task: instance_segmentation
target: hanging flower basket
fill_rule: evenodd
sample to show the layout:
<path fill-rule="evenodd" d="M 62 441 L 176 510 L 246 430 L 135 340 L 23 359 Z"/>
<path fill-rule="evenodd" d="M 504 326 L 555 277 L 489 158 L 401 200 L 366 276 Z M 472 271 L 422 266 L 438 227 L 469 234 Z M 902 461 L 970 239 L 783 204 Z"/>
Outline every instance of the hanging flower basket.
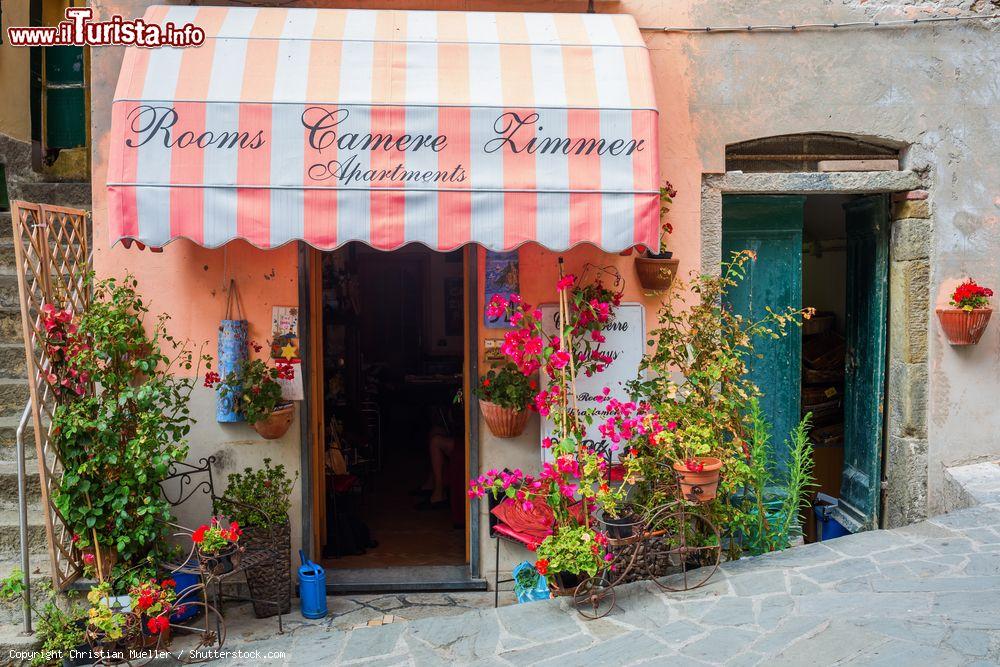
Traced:
<path fill-rule="evenodd" d="M 992 314 L 992 308 L 978 308 L 969 310 L 954 308 L 944 308 L 936 310 L 941 326 L 951 345 L 956 346 L 976 345 L 986 329 Z"/>
<path fill-rule="evenodd" d="M 679 264 L 679 259 L 655 257 L 635 257 L 635 264 L 636 272 L 641 286 L 647 291 L 662 292 L 669 290 L 675 278 Z"/>
<path fill-rule="evenodd" d="M 479 405 L 490 431 L 496 438 L 513 438 L 522 434 L 525 429 L 529 416 L 528 409 L 516 410 L 512 408 L 506 408 L 489 401 L 480 400 Z"/>
<path fill-rule="evenodd" d="M 677 461 L 673 463 L 673 469 L 677 474 L 682 494 L 686 499 L 695 501 L 699 503 L 707 503 L 716 497 L 721 474 L 722 460 L 712 457 L 696 457 L 696 461 L 700 465 L 699 469 L 691 470 L 685 461 Z"/>
<path fill-rule="evenodd" d="M 272 440 L 280 438 L 288 432 L 294 415 L 294 403 L 287 403 L 276 408 L 269 416 L 254 423 L 252 428 L 262 437 L 268 440 Z"/>

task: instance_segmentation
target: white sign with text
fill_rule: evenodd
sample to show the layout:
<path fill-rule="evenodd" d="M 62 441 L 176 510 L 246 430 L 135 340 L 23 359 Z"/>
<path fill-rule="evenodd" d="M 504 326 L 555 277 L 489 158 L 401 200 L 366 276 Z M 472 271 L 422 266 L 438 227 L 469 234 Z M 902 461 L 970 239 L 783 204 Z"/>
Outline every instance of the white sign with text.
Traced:
<path fill-rule="evenodd" d="M 610 446 L 611 442 L 603 442 L 597 427 L 607 413 L 605 402 L 599 402 L 596 397 L 602 395 L 603 387 L 611 389 L 610 396 L 624 402 L 629 399 L 624 384 L 638 377 L 640 364 L 646 347 L 645 308 L 639 303 L 622 303 L 615 311 L 615 319 L 601 331 L 607 340 L 597 346 L 600 351 L 611 356 L 613 360 L 603 371 L 590 377 L 582 375 L 576 380 L 577 402 L 580 410 L 596 409 L 595 422 L 588 430 L 586 437 L 599 447 Z M 542 304 L 540 308 L 543 318 L 543 331 L 548 337 L 557 333 L 558 304 Z M 541 425 L 541 440 L 551 436 L 554 426 L 552 418 L 543 418 Z M 542 460 L 551 462 L 553 458 L 550 450 L 542 448 Z M 541 372 L 542 389 L 548 389 L 547 377 Z M 615 451 L 613 461 L 618 458 Z"/>

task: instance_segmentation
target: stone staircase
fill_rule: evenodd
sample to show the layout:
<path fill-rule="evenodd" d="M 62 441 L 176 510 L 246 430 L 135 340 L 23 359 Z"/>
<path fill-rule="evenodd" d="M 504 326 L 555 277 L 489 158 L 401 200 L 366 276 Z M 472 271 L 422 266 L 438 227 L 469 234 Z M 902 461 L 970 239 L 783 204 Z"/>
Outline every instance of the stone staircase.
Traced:
<path fill-rule="evenodd" d="M 29 395 L 20 313 L 11 213 L 0 211 L 0 577 L 5 577 L 20 564 L 20 530 L 19 526 L 16 445 L 16 430 Z M 0 161 L 5 162 L 10 199 L 90 209 L 90 182 L 46 182 L 30 169 L 30 147 L 0 134 Z M 28 497 L 28 536 L 32 589 L 36 590 L 50 579 L 50 567 L 40 494 L 40 483 L 33 429 L 29 419 L 24 434 Z M 10 648 L 24 649 L 31 646 L 36 638 L 20 636 L 21 610 L 0 605 L 0 664 L 4 664 Z"/>

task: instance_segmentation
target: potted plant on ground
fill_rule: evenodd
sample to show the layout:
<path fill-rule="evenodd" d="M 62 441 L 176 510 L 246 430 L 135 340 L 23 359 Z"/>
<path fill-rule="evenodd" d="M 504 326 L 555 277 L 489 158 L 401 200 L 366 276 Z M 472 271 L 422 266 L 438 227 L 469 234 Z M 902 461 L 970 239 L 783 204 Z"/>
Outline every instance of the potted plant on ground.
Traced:
<path fill-rule="evenodd" d="M 237 410 L 262 438 L 270 440 L 280 438 L 289 430 L 294 414 L 294 403 L 283 400 L 280 380 L 290 380 L 294 378 L 294 366 L 286 361 L 276 359 L 274 367 L 259 358 L 243 360 L 240 369 L 229 374 L 224 378 L 213 372 L 206 374 L 205 387 L 216 388 L 225 399 L 231 399 Z M 263 346 L 252 342 L 255 351 L 259 353 Z"/>
<path fill-rule="evenodd" d="M 497 438 L 513 438 L 522 434 L 526 426 L 529 415 L 528 407 L 537 388 L 537 382 L 524 375 L 513 363 L 508 362 L 490 370 L 481 377 L 479 383 L 473 388 L 473 392 L 479 399 L 479 406 L 490 432 Z"/>
<path fill-rule="evenodd" d="M 994 295 L 992 290 L 978 284 L 971 278 L 958 286 L 950 297 L 951 308 L 940 308 L 935 311 L 951 346 L 973 345 L 978 343 L 988 324 L 992 311 L 988 299 Z"/>
<path fill-rule="evenodd" d="M 38 588 L 44 602 L 32 595 L 31 609 L 36 618 L 36 637 L 40 643 L 39 649 L 32 658 L 30 664 L 34 666 L 62 664 L 66 665 L 89 664 L 93 661 L 85 658 L 89 652 L 86 640 L 85 610 L 71 598 L 61 606 L 55 592 L 50 583 L 46 583 Z M 25 587 L 24 573 L 20 568 L 14 567 L 9 576 L 0 581 L 0 602 L 12 606 L 22 604 Z M 70 596 L 76 594 L 71 591 Z"/>
<path fill-rule="evenodd" d="M 165 534 L 171 508 L 161 492 L 161 482 L 169 475 L 171 462 L 186 458 L 186 440 L 192 421 L 187 403 L 194 384 L 189 377 L 174 376 L 175 369 L 197 374 L 196 364 L 207 357 L 197 357 L 184 341 L 177 340 L 167 332 L 167 315 L 148 323 L 148 306 L 136 290 L 136 280 L 130 277 L 97 282 L 87 307 L 72 317 L 65 312 L 46 308 L 47 346 L 58 345 L 58 361 L 47 378 L 53 389 L 57 403 L 52 420 L 51 440 L 62 466 L 62 474 L 52 492 L 52 501 L 71 532 L 74 555 L 82 562 L 93 565 L 98 580 L 108 580 L 117 561 L 126 566 L 145 556 Z"/>
<path fill-rule="evenodd" d="M 587 428 L 593 424 L 596 411 L 578 408 L 576 378 L 601 372 L 614 360 L 598 346 L 604 341 L 603 330 L 613 323 L 620 296 L 603 286 L 599 281 L 581 284 L 573 274 L 564 274 L 561 259 L 556 287 L 559 312 L 554 333 L 543 327 L 541 312 L 514 295 L 507 301 L 497 301 L 494 305 L 506 313 L 516 329 L 506 333 L 501 351 L 525 377 L 542 372 L 548 383 L 534 395 L 534 406 L 541 416 L 550 418 L 553 426 L 541 445 L 548 450 L 547 460 L 537 475 L 527 475 L 519 470 L 490 471 L 470 481 L 469 498 L 479 498 L 488 493 L 513 499 L 526 511 L 533 511 L 535 503 L 543 503 L 551 510 L 552 532 L 539 549 L 538 573 L 553 573 L 553 582 L 560 593 L 573 592 L 573 580 L 596 574 L 604 557 L 605 535 L 594 528 L 593 512 L 599 507 L 614 508 L 624 495 L 622 489 L 609 484 L 609 461 L 605 452 L 598 452 L 593 441 L 586 439 Z"/>
<path fill-rule="evenodd" d="M 196 545 L 199 556 L 207 570 L 215 574 L 221 574 L 232 572 L 238 564 L 241 551 L 239 541 L 242 531 L 237 522 L 232 522 L 225 528 L 218 517 L 212 517 L 210 524 L 203 524 L 192 533 L 192 540 Z"/>
<path fill-rule="evenodd" d="M 291 586 L 290 531 L 289 513 L 291 493 L 298 476 L 289 477 L 283 464 L 272 466 L 270 458 L 264 458 L 263 467 L 256 470 L 250 467 L 228 476 L 228 484 L 224 497 L 217 503 L 216 512 L 224 512 L 239 524 L 242 531 L 241 544 L 245 550 L 273 550 L 280 554 L 279 563 L 247 569 L 247 579 L 254 602 L 254 612 L 258 619 L 290 611 Z"/>
<path fill-rule="evenodd" d="M 660 209 L 661 231 L 659 246 L 656 251 L 648 250 L 646 254 L 635 258 L 635 266 L 639 282 L 645 290 L 656 292 L 668 291 L 674 280 L 680 260 L 673 258 L 672 252 L 667 250 L 666 239 L 672 232 L 672 225 L 664 219 L 669 207 L 677 193 L 668 181 L 660 188 Z"/>
<path fill-rule="evenodd" d="M 93 652 L 97 654 L 98 664 L 119 664 L 130 650 L 141 645 L 142 635 L 137 615 L 130 613 L 132 609 L 121 604 L 114 595 L 110 583 L 105 581 L 91 589 L 87 597 L 91 605 L 87 613 L 86 638 Z"/>
<path fill-rule="evenodd" d="M 173 579 L 168 578 L 159 582 L 153 578 L 130 588 L 129 593 L 132 604 L 132 609 L 139 617 L 140 627 L 143 637 L 143 645 L 147 648 L 158 646 L 162 646 L 170 641 L 170 616 L 177 598 L 174 588 L 176 583 Z"/>

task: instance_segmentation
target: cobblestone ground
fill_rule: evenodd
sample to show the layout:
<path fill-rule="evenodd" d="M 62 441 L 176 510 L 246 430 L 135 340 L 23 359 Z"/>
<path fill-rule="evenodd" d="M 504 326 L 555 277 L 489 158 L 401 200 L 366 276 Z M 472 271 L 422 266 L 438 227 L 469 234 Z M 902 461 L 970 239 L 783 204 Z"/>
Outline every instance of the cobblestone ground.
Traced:
<path fill-rule="evenodd" d="M 615 610 L 606 618 L 588 622 L 562 599 L 492 609 L 492 595 L 386 596 L 329 599 L 333 616 L 321 622 L 308 622 L 293 613 L 283 637 L 274 635 L 274 621 L 255 621 L 251 627 L 236 622 L 226 648 L 260 652 L 285 651 L 285 659 L 229 659 L 228 664 L 349 665 L 595 665 L 665 664 L 786 665 L 994 665 L 1000 663 L 1000 509 L 977 506 L 897 530 L 869 532 L 724 565 L 708 585 L 693 592 L 666 594 L 650 583 L 620 587 Z"/>

